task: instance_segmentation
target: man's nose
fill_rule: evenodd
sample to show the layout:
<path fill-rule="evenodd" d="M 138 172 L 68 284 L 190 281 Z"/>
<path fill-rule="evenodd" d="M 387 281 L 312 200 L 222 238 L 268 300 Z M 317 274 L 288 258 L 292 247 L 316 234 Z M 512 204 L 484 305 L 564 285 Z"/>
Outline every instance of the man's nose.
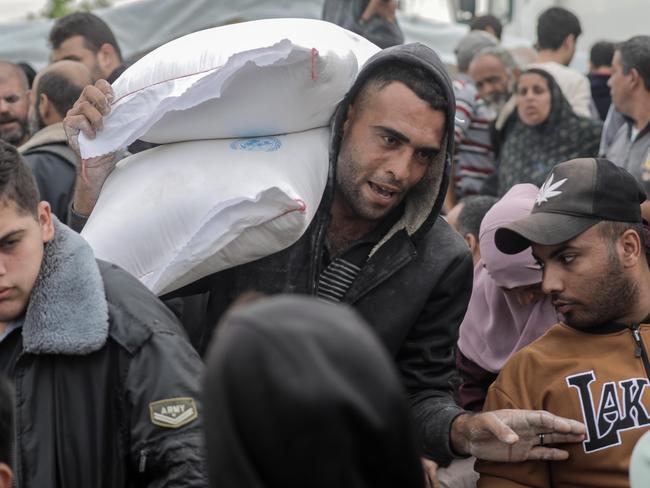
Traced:
<path fill-rule="evenodd" d="M 400 181 L 408 180 L 410 173 L 414 155 L 414 151 L 405 145 L 401 150 L 396 152 L 391 159 L 386 169 L 388 173 L 391 173 L 395 180 Z"/>
<path fill-rule="evenodd" d="M 545 268 L 543 273 L 542 286 L 542 291 L 546 294 L 555 294 L 563 291 L 563 283 L 560 275 L 555 271 L 551 269 Z"/>

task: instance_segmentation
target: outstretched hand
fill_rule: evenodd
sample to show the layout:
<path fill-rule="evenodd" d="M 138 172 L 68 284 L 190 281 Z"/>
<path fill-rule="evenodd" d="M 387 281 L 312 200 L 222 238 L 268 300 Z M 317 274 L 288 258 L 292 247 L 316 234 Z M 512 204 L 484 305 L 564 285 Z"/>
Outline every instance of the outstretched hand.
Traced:
<path fill-rule="evenodd" d="M 585 437 L 586 430 L 583 424 L 574 420 L 559 417 L 545 411 L 516 410 L 510 409 L 474 414 L 464 414 L 456 418 L 452 426 L 452 446 L 459 454 L 469 454 L 483 460 L 502 462 L 517 462 L 529 460 L 545 460 L 556 461 L 568 459 L 568 452 L 551 446 L 557 444 L 582 442 Z M 540 434 L 544 434 L 542 447 Z"/>
<path fill-rule="evenodd" d="M 362 23 L 367 21 L 374 15 L 378 15 L 391 22 L 395 22 L 395 15 L 397 4 L 397 0 L 370 0 L 360 19 Z"/>

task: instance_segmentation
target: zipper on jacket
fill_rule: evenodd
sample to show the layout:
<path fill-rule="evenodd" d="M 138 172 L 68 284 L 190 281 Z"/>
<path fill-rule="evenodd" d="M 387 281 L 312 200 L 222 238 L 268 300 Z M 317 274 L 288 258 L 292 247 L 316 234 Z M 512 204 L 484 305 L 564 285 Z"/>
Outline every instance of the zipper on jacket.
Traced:
<path fill-rule="evenodd" d="M 148 450 L 144 449 L 140 451 L 139 469 L 139 473 L 144 473 L 146 469 L 147 455 Z"/>
<path fill-rule="evenodd" d="M 631 327 L 633 337 L 636 344 L 635 355 L 636 358 L 641 358 L 643 362 L 644 367 L 647 377 L 650 378 L 650 362 L 639 331 L 639 324 L 633 324 Z"/>

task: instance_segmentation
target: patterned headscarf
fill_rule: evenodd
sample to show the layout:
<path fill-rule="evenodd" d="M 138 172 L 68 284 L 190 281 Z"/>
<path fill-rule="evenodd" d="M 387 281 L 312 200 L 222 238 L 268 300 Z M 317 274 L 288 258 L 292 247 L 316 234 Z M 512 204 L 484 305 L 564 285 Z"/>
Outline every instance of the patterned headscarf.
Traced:
<path fill-rule="evenodd" d="M 567 101 L 553 77 L 544 70 L 535 68 L 527 70 L 522 75 L 532 73 L 540 75 L 547 81 L 551 94 L 551 108 L 547 120 L 537 126 L 529 126 L 523 123 L 515 113 L 516 121 L 506 135 L 498 165 L 499 177 L 498 196 L 503 196 L 513 185 L 521 183 L 530 183 L 541 187 L 552 167 L 561 162 L 580 157 L 597 157 L 603 123 L 576 115 Z"/>

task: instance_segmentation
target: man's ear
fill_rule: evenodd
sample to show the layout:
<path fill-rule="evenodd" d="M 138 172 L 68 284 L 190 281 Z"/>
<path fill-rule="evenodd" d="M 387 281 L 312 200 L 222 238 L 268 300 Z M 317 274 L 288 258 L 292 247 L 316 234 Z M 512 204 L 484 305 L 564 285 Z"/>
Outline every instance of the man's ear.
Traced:
<path fill-rule="evenodd" d="M 478 241 L 474 235 L 470 233 L 467 233 L 463 236 L 468 246 L 472 252 L 473 253 L 478 246 Z"/>
<path fill-rule="evenodd" d="M 42 239 L 44 243 L 48 242 L 52 240 L 54 236 L 54 227 L 50 204 L 45 201 L 41 201 L 38 205 L 38 221 L 41 229 Z"/>
<path fill-rule="evenodd" d="M 8 465 L 0 462 L 0 488 L 12 488 L 12 478 L 13 480 L 12 472 Z"/>
<path fill-rule="evenodd" d="M 46 126 L 62 121 L 65 115 L 66 114 L 61 115 L 56 109 L 46 94 L 42 93 L 39 97 L 37 105 L 37 109 L 39 113 L 41 119 Z"/>
<path fill-rule="evenodd" d="M 346 119 L 342 127 L 342 135 L 345 136 L 354 117 L 356 113 L 356 104 L 352 103 L 348 105 Z"/>
<path fill-rule="evenodd" d="M 619 236 L 618 241 L 620 253 L 621 263 L 625 268 L 633 267 L 637 265 L 642 253 L 645 253 L 645 249 L 642 249 L 640 237 L 636 231 L 632 229 L 629 229 Z"/>
<path fill-rule="evenodd" d="M 115 69 L 121 64 L 119 58 L 115 49 L 112 45 L 108 43 L 103 43 L 96 55 L 97 61 L 101 71 L 104 75 L 106 77 Z"/>

